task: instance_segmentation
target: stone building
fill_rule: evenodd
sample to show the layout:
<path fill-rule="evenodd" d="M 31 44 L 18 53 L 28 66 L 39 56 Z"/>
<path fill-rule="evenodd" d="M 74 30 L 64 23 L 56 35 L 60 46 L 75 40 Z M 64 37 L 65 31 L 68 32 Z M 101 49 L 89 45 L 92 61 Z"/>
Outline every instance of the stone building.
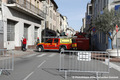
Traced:
<path fill-rule="evenodd" d="M 21 49 L 21 43 L 22 37 L 25 37 L 27 40 L 27 48 L 33 48 L 35 45 L 35 43 L 38 36 L 41 40 L 41 21 L 44 20 L 44 13 L 42 9 L 42 4 L 40 0 L 1 0 L 0 15 L 1 22 L 4 34 L 3 40 L 4 46 L 2 46 L 6 49 Z"/>

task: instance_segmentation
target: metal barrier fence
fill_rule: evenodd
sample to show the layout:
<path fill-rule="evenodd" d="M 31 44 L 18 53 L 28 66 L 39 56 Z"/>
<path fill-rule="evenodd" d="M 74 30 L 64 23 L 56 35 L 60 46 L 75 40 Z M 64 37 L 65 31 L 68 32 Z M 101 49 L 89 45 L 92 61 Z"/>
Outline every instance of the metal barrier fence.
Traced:
<path fill-rule="evenodd" d="M 14 55 L 12 50 L 8 51 L 4 49 L 0 49 L 0 74 L 1 76 L 2 72 L 7 70 L 7 71 L 15 69 L 14 68 Z"/>
<path fill-rule="evenodd" d="M 65 79 L 67 79 L 67 73 L 70 72 L 74 72 L 91 73 L 95 74 L 96 77 L 94 77 L 98 80 L 99 78 L 99 74 L 108 73 L 109 73 L 109 58 L 110 60 L 109 54 L 108 52 L 96 51 L 64 51 L 60 53 L 60 60 L 59 71 L 61 72 L 65 72 Z"/>

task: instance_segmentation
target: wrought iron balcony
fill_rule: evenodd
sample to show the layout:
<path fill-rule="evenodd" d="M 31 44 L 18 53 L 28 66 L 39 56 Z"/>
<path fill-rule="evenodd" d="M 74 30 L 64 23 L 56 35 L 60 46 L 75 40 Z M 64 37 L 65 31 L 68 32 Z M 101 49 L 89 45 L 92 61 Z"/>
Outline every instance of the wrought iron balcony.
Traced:
<path fill-rule="evenodd" d="M 44 12 L 32 4 L 26 0 L 8 0 L 8 4 L 17 4 L 26 9 L 36 14 L 44 19 L 45 17 L 45 16 Z"/>

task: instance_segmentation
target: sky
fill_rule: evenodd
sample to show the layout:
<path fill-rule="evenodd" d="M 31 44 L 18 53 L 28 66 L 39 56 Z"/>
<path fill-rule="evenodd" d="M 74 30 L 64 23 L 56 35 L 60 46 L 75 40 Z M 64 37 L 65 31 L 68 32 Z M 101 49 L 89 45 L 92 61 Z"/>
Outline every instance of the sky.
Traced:
<path fill-rule="evenodd" d="M 68 20 L 69 27 L 71 27 L 77 31 L 80 31 L 80 29 L 82 25 L 82 18 L 86 17 L 85 16 L 86 8 L 88 2 L 90 2 L 90 0 L 54 0 L 58 6 L 58 13 L 59 11 L 62 15 L 67 17 L 68 18 L 67 22 Z"/>

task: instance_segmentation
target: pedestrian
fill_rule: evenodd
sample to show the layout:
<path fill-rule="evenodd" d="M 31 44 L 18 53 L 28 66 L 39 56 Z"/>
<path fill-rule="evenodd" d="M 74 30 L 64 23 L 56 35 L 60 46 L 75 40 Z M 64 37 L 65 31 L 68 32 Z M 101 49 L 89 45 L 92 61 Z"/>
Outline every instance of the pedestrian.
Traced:
<path fill-rule="evenodd" d="M 26 46 L 27 42 L 26 38 L 23 38 L 22 45 L 22 50 L 25 51 L 26 51 Z"/>
<path fill-rule="evenodd" d="M 40 43 L 39 37 L 37 37 L 37 39 L 36 46 L 39 42 Z"/>

